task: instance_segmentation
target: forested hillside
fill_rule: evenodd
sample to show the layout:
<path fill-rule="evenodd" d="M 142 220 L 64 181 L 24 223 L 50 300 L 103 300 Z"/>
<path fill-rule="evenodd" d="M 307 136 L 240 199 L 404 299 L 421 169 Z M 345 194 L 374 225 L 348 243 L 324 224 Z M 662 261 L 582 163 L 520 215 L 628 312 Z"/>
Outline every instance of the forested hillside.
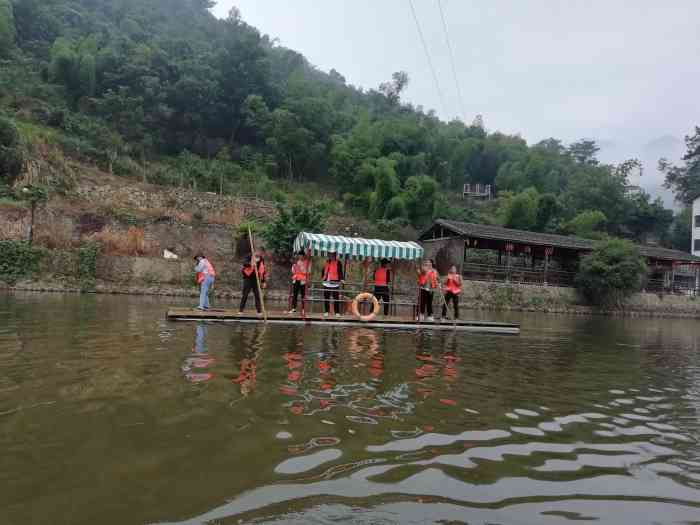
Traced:
<path fill-rule="evenodd" d="M 608 234 L 639 240 L 654 238 L 684 249 L 688 242 L 684 223 L 673 224 L 673 214 L 644 193 L 629 196 L 625 189 L 628 174 L 639 167 L 633 160 L 616 167 L 598 163 L 595 142 L 584 140 L 567 145 L 553 138 L 530 146 L 522 138 L 488 131 L 479 117 L 472 124 L 440 121 L 433 112 L 401 102 L 401 94 L 410 80 L 404 72 L 387 73 L 387 82 L 369 91 L 348 84 L 339 72 L 319 72 L 299 53 L 282 47 L 247 24 L 235 9 L 222 21 L 209 14 L 210 0 L 0 0 L 0 128 L 3 180 L 8 185 L 19 172 L 17 155 L 30 154 L 37 141 L 53 141 L 65 154 L 123 176 L 223 193 L 254 192 L 279 200 L 291 198 L 278 188 L 318 188 L 335 199 L 337 211 L 397 224 L 408 222 L 419 228 L 436 216 L 495 223 L 518 228 L 598 237 Z M 457 197 L 464 182 L 495 184 L 499 198 L 494 204 L 465 206 Z"/>

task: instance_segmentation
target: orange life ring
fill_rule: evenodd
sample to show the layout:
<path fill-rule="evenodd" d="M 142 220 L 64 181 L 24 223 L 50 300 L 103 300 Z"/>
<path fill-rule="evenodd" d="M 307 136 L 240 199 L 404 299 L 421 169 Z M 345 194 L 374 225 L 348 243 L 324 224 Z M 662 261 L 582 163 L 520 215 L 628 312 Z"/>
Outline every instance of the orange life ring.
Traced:
<path fill-rule="evenodd" d="M 351 309 L 352 307 L 352 313 L 362 321 L 368 322 L 374 319 L 378 314 L 380 310 L 380 306 L 379 302 L 373 294 L 365 292 L 357 295 L 352 302 Z M 373 304 L 373 309 L 371 313 L 367 315 L 361 315 L 359 312 L 359 302 L 368 301 L 366 300 L 371 300 Z"/>

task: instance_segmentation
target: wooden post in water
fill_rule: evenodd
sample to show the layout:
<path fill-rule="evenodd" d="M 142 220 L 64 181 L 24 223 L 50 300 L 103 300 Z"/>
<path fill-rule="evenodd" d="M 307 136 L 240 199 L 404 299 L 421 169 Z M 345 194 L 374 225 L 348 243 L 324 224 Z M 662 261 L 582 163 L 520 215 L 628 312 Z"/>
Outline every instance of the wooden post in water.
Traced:
<path fill-rule="evenodd" d="M 262 288 L 260 278 L 258 271 L 258 267 L 256 259 L 256 253 L 251 229 L 249 226 L 248 230 L 249 236 L 249 240 L 251 251 L 251 261 L 253 265 L 256 278 L 256 285 L 257 283 L 259 297 L 263 314 L 264 322 L 267 323 L 267 314 L 264 301 L 263 289 Z"/>

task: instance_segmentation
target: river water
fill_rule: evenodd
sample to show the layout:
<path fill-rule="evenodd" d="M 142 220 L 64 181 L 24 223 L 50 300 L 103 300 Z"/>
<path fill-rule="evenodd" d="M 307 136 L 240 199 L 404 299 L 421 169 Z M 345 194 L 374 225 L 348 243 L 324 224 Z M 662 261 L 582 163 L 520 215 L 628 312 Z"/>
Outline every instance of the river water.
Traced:
<path fill-rule="evenodd" d="M 168 323 L 163 314 L 171 300 L 133 297 L 19 294 L 0 296 L 0 522 L 4 525 L 66 524 L 409 523 L 529 524 L 592 521 L 605 524 L 700 523 L 700 323 L 688 320 L 638 320 L 466 312 L 465 316 L 522 322 L 521 336 L 334 328 Z"/>

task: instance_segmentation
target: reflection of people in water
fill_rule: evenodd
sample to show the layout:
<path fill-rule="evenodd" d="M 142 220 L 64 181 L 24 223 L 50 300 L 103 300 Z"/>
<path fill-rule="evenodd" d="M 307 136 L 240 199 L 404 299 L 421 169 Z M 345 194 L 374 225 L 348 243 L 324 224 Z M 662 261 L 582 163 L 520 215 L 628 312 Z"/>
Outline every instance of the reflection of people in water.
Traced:
<path fill-rule="evenodd" d="M 302 378 L 302 374 L 304 362 L 304 356 L 303 351 L 304 347 L 303 340 L 303 335 L 301 331 L 295 331 L 293 336 L 290 340 L 289 351 L 282 355 L 288 370 L 287 379 L 289 384 L 285 385 L 280 388 L 280 392 L 286 395 L 295 395 L 298 391 L 298 386 Z"/>
<path fill-rule="evenodd" d="M 336 353 L 338 346 L 337 333 L 329 331 L 328 336 L 322 340 L 317 362 L 316 365 L 319 371 L 319 378 L 322 390 L 329 391 L 333 389 L 336 384 L 336 380 L 334 376 L 334 366 L 336 358 Z"/>
<path fill-rule="evenodd" d="M 454 382 L 458 376 L 458 369 L 457 364 L 460 360 L 457 354 L 457 345 L 455 339 L 455 333 L 453 332 L 447 335 L 447 340 L 443 346 L 445 350 L 442 357 L 443 364 L 442 373 L 444 381 L 448 383 Z"/>
<path fill-rule="evenodd" d="M 254 327 L 256 328 L 246 330 L 245 334 L 248 330 L 252 334 L 250 338 L 243 337 L 235 338 L 237 344 L 242 343 L 243 355 L 239 365 L 239 375 L 231 381 L 240 385 L 240 393 L 246 398 L 256 387 L 258 360 L 263 347 L 262 336 L 264 332 L 264 328 Z"/>
<path fill-rule="evenodd" d="M 197 370 L 206 369 L 214 363 L 215 359 L 207 354 L 206 345 L 206 325 L 203 323 L 198 323 L 196 327 L 195 336 L 195 342 L 192 351 L 192 355 L 186 358 L 183 364 L 182 369 L 187 380 L 193 383 L 197 383 L 209 381 L 214 377 L 214 373 L 197 371 Z"/>

